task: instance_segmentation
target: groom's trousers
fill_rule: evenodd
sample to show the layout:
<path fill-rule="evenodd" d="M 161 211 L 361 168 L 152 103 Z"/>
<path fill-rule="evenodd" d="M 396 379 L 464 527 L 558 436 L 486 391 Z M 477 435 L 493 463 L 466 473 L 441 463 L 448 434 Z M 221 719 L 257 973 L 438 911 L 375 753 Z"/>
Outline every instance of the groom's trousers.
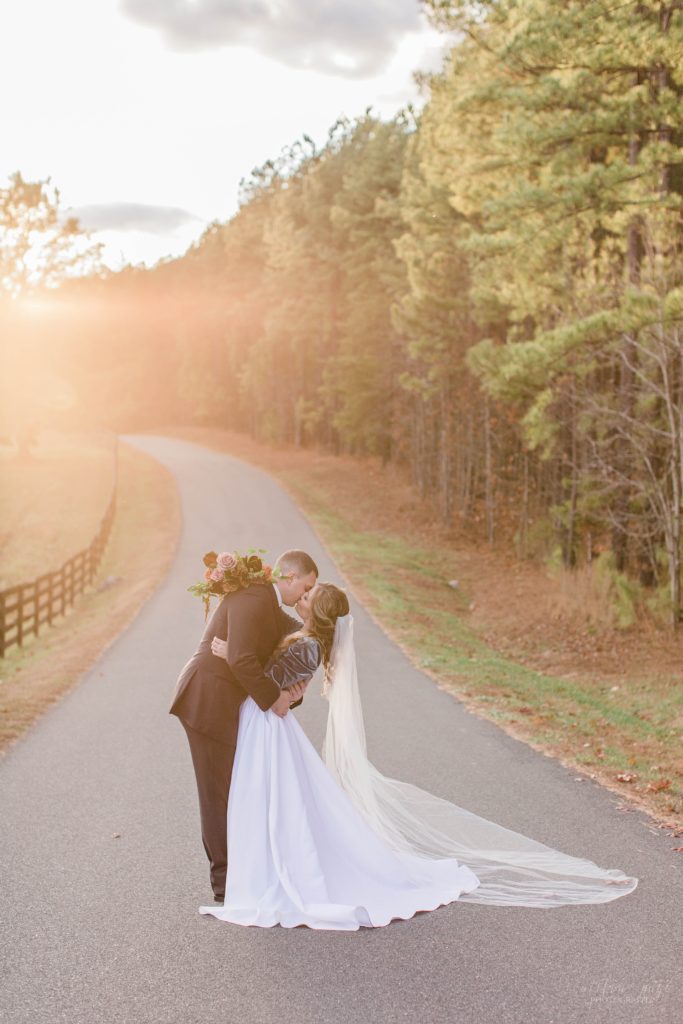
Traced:
<path fill-rule="evenodd" d="M 181 719 L 188 738 L 197 784 L 203 845 L 210 863 L 210 880 L 215 896 L 224 898 L 227 870 L 227 803 L 236 746 L 221 742 L 192 728 Z"/>

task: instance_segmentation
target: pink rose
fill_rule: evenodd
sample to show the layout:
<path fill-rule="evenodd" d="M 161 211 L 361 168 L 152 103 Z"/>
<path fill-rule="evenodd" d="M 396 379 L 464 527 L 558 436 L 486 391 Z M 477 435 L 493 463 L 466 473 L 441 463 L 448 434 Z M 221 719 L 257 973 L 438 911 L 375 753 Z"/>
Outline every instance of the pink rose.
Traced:
<path fill-rule="evenodd" d="M 229 552 L 223 552 L 218 555 L 217 562 L 218 567 L 224 571 L 229 571 L 235 568 L 237 564 L 237 560 L 233 554 Z"/>
<path fill-rule="evenodd" d="M 215 568 L 217 569 L 212 570 L 210 576 L 211 579 L 219 583 L 223 578 L 223 571 L 219 568 Z"/>

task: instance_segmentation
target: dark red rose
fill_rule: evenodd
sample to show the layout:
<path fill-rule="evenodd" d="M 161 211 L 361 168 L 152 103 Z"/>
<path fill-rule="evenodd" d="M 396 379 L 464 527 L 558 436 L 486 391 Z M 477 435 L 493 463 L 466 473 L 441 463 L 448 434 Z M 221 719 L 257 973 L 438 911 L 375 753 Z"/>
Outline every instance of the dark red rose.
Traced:
<path fill-rule="evenodd" d="M 246 558 L 246 566 L 250 572 L 259 572 L 262 570 L 263 566 L 262 560 L 256 555 L 251 555 Z"/>
<path fill-rule="evenodd" d="M 217 561 L 218 556 L 216 552 L 212 551 L 207 553 L 203 557 L 203 563 L 208 567 L 212 569 L 216 567 Z"/>

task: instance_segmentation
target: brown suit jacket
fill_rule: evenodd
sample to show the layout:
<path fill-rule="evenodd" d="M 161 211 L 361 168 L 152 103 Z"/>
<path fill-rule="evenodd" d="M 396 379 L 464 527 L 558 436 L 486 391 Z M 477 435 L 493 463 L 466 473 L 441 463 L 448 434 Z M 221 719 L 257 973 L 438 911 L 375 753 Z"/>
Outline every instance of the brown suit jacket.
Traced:
<path fill-rule="evenodd" d="M 209 618 L 197 650 L 182 669 L 178 679 L 170 711 L 190 727 L 221 742 L 236 745 L 240 706 L 249 694 L 264 712 L 275 702 L 281 689 L 263 670 L 273 650 L 282 637 L 300 628 L 301 623 L 280 610 L 273 584 L 253 584 L 224 597 Z M 210 649 L 214 635 L 227 641 L 227 654 L 225 659 L 215 656 Z"/>

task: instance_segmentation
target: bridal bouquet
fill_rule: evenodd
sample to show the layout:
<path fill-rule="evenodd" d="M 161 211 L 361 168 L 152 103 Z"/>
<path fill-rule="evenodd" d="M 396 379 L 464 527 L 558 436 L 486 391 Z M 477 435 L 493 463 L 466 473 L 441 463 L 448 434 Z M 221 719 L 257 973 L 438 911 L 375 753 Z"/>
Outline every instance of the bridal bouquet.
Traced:
<path fill-rule="evenodd" d="M 209 612 L 211 597 L 215 595 L 222 597 L 254 583 L 268 583 L 282 574 L 263 562 L 260 555 L 264 553 L 264 549 L 250 549 L 244 556 L 236 552 L 209 552 L 202 557 L 206 568 L 203 581 L 188 586 L 188 591 L 202 598 L 204 603 L 206 620 Z"/>

